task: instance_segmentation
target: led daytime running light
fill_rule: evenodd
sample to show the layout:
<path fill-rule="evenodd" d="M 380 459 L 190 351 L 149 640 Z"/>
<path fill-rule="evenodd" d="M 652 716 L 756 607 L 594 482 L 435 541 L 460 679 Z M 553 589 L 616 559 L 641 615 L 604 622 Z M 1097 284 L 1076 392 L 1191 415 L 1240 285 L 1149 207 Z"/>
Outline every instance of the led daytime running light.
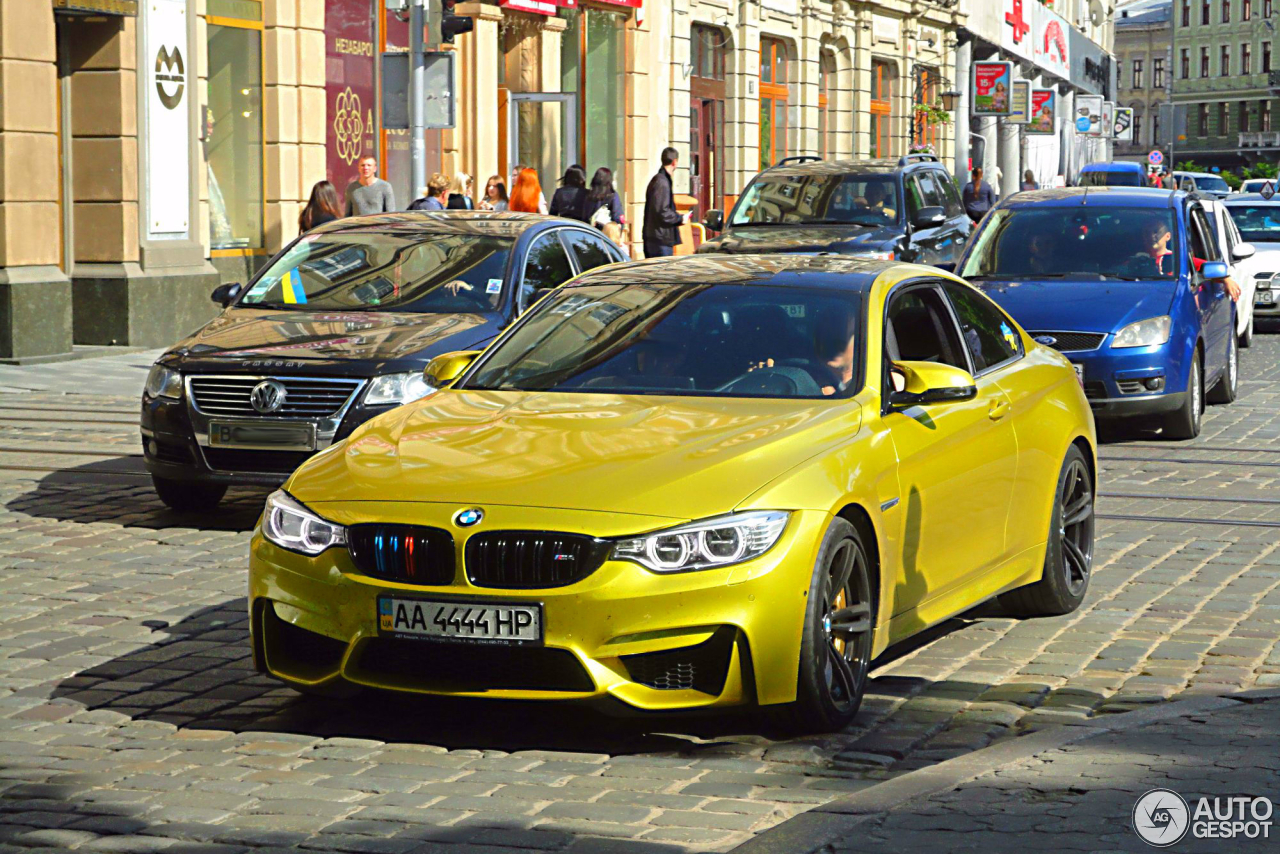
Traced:
<path fill-rule="evenodd" d="M 347 541 L 345 528 L 323 519 L 308 510 L 281 489 L 268 496 L 262 525 L 264 536 L 271 542 L 283 548 L 313 556 L 317 555 L 334 546 L 345 546 Z"/>
<path fill-rule="evenodd" d="M 612 551 L 612 559 L 636 562 L 655 572 L 678 572 L 727 566 L 759 557 L 771 548 L 784 530 L 789 514 L 783 511 L 754 511 L 709 519 L 639 537 L 619 540 Z"/>

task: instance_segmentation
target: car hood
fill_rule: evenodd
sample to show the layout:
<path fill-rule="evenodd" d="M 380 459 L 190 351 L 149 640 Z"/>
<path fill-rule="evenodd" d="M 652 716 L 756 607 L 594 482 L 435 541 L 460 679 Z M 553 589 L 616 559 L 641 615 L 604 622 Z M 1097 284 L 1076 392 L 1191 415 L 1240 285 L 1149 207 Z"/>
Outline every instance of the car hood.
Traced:
<path fill-rule="evenodd" d="M 892 226 L 823 225 L 819 226 L 751 226 L 731 228 L 719 238 L 705 243 L 700 251 L 737 254 L 756 253 L 791 253 L 824 252 L 845 253 L 878 250 L 895 241 L 901 236 L 901 230 Z"/>
<path fill-rule="evenodd" d="M 1177 288 L 1176 281 L 1101 282 L 1054 280 L 980 281 L 972 282 L 1001 306 L 1025 329 L 1031 331 L 1081 331 L 1109 333 L 1137 320 L 1168 314 Z"/>
<path fill-rule="evenodd" d="M 441 352 L 476 348 L 496 336 L 500 323 L 499 315 L 469 314 L 317 311 L 290 311 L 231 308 L 170 350 L 165 360 L 178 362 L 183 370 L 257 369 L 263 367 L 336 367 L 345 371 L 374 373 L 401 363 L 414 368 Z"/>
<path fill-rule="evenodd" d="M 607 511 L 672 519 L 695 519 L 727 512 L 774 479 L 805 460 L 852 439 L 858 432 L 861 411 L 854 401 L 732 399 L 527 392 L 446 390 L 392 411 L 364 425 L 344 443 L 311 459 L 294 474 L 285 488 L 301 502 L 383 501 L 448 502 L 461 506 L 493 504 Z"/>

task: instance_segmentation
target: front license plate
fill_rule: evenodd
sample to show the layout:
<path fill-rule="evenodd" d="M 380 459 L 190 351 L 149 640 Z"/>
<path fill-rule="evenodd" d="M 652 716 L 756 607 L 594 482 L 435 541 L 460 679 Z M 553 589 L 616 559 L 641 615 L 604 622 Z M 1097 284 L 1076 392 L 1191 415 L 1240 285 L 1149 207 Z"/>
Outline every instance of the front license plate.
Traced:
<path fill-rule="evenodd" d="M 1073 363 L 1073 367 L 1076 373 L 1079 380 L 1083 382 L 1084 375 L 1083 370 L 1083 366 L 1077 363 Z"/>
<path fill-rule="evenodd" d="M 1262 305 L 1273 305 L 1275 301 L 1273 292 L 1268 291 L 1266 292 L 1256 292 L 1254 300 L 1255 304 Z"/>
<path fill-rule="evenodd" d="M 311 450 L 315 447 L 314 425 L 304 422 L 274 423 L 215 422 L 209 424 L 209 445 L 214 446 L 231 446 L 244 448 Z"/>
<path fill-rule="evenodd" d="M 378 601 L 379 633 L 397 636 L 496 643 L 541 644 L 543 637 L 542 605 L 535 603 L 500 603 L 469 601 L 438 601 L 381 597 Z"/>

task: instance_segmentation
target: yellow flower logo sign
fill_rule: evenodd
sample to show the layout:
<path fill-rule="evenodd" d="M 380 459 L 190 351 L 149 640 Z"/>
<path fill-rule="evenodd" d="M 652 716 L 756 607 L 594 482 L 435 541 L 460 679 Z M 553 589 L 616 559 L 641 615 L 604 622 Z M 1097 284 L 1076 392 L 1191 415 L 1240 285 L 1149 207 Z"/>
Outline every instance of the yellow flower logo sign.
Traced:
<path fill-rule="evenodd" d="M 363 135 L 365 128 L 362 118 L 360 97 L 348 87 L 335 99 L 333 124 L 338 154 L 349 166 L 361 155 Z"/>

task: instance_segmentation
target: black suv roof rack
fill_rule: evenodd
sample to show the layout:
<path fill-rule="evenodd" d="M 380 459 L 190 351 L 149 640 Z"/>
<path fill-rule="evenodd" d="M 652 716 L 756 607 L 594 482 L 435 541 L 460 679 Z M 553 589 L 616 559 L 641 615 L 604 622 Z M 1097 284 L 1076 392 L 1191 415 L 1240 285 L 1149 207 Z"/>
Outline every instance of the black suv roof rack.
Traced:
<path fill-rule="evenodd" d="M 918 152 L 905 155 L 899 158 L 897 165 L 901 168 L 909 165 L 913 162 L 941 162 L 937 155 L 924 152 Z"/>
<path fill-rule="evenodd" d="M 816 161 L 820 161 L 824 158 L 814 155 L 797 155 L 783 158 L 774 164 L 774 168 L 794 163 L 800 163 Z"/>

